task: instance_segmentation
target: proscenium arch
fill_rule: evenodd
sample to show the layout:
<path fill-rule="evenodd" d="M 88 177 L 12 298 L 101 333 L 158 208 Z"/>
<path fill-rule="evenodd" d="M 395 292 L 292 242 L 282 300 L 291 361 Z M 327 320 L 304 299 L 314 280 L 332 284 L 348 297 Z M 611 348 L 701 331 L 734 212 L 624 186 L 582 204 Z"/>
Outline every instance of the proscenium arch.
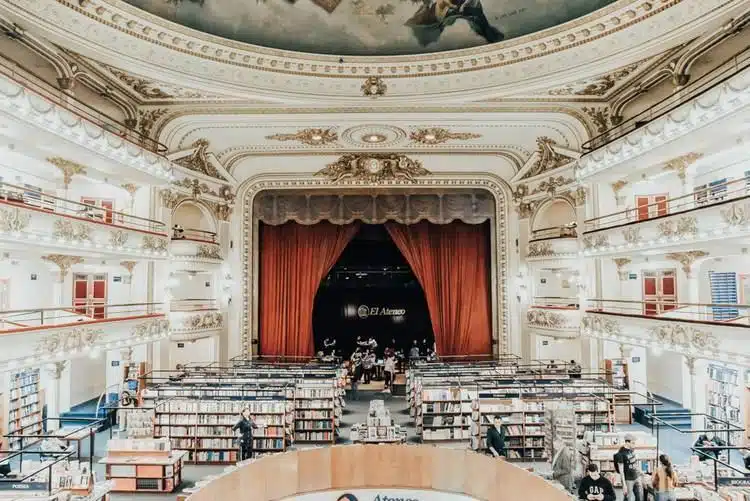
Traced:
<path fill-rule="evenodd" d="M 269 190 L 279 191 L 330 190 L 334 188 L 340 192 L 369 193 L 376 191 L 387 191 L 391 193 L 414 193 L 430 191 L 448 191 L 452 189 L 484 189 L 494 197 L 495 212 L 491 228 L 491 275 L 492 335 L 493 355 L 510 352 L 510 331 L 511 321 L 508 298 L 508 277 L 509 261 L 512 257 L 509 244 L 508 222 L 511 215 L 510 210 L 511 190 L 507 183 L 499 177 L 487 173 L 465 174 L 441 173 L 418 179 L 412 183 L 396 180 L 375 184 L 352 180 L 334 184 L 328 181 L 306 175 L 259 175 L 245 180 L 237 190 L 239 205 L 237 211 L 239 217 L 233 218 L 233 233 L 243 236 L 238 247 L 242 289 L 241 314 L 232 316 L 232 321 L 238 322 L 235 330 L 241 333 L 240 351 L 243 355 L 252 356 L 257 355 L 258 336 L 259 260 L 259 240 L 258 229 L 253 212 L 254 200 L 259 193 Z"/>

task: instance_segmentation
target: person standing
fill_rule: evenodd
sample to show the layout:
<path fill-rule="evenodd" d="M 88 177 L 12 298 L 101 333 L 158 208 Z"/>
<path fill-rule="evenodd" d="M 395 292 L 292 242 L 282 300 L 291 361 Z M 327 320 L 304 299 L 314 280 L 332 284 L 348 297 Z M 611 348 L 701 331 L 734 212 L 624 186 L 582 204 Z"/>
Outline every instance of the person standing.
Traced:
<path fill-rule="evenodd" d="M 634 438 L 632 434 L 626 434 L 624 444 L 614 456 L 614 464 L 616 472 L 620 475 L 622 483 L 623 495 L 624 499 L 628 501 L 645 501 L 643 486 L 641 478 L 641 472 L 638 467 L 638 462 L 633 450 Z"/>
<path fill-rule="evenodd" d="M 495 416 L 493 423 L 488 429 L 486 438 L 488 451 L 495 457 L 506 457 L 507 455 L 505 444 L 506 432 L 504 425 L 502 423 L 502 418 L 498 416 Z"/>
<path fill-rule="evenodd" d="M 239 462 L 253 457 L 253 430 L 259 428 L 250 416 L 250 409 L 246 407 L 242 409 L 240 420 L 232 427 L 232 432 L 239 431 L 240 435 L 240 455 Z"/>
<path fill-rule="evenodd" d="M 578 496 L 581 501 L 616 501 L 616 495 L 612 484 L 607 478 L 600 475 L 596 464 L 590 463 L 587 467 L 587 475 L 581 479 L 578 491 Z"/>
<path fill-rule="evenodd" d="M 670 458 L 663 453 L 659 458 L 660 465 L 657 469 L 652 478 L 652 485 L 654 489 L 656 501 L 676 501 L 676 494 L 675 490 L 678 483 L 677 475 L 673 468 Z"/>
<path fill-rule="evenodd" d="M 555 453 L 552 461 L 553 479 L 557 481 L 564 486 L 567 491 L 571 492 L 573 488 L 573 482 L 574 456 L 572 448 L 564 442 L 557 440 L 554 445 Z"/>
<path fill-rule="evenodd" d="M 420 352 L 417 340 L 414 340 L 411 348 L 409 352 L 409 357 L 410 361 L 417 361 L 420 357 Z"/>
<path fill-rule="evenodd" d="M 355 351 L 351 357 L 351 380 L 352 400 L 358 400 L 358 395 L 357 391 L 359 382 L 362 376 L 362 355 L 357 347 Z"/>
<path fill-rule="evenodd" d="M 392 352 L 386 355 L 384 363 L 385 388 L 389 388 L 393 380 L 395 373 L 396 361 L 395 356 Z"/>

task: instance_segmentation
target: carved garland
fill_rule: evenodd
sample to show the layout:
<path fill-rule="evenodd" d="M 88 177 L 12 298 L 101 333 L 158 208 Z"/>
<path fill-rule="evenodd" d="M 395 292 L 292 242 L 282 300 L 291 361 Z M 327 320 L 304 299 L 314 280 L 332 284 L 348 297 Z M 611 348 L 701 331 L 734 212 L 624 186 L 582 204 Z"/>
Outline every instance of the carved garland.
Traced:
<path fill-rule="evenodd" d="M 498 306 L 493 312 L 493 344 L 497 341 L 499 345 L 496 351 L 507 353 L 509 349 L 510 316 L 508 311 L 507 272 L 508 241 L 506 236 L 507 200 L 509 189 L 500 179 L 493 175 L 486 174 L 471 178 L 447 175 L 416 179 L 407 187 L 413 191 L 415 186 L 425 190 L 446 189 L 484 189 L 492 193 L 495 198 L 494 235 L 497 245 L 493 246 L 494 273 L 492 278 L 494 303 Z M 241 306 L 242 314 L 240 321 L 243 352 L 250 354 L 251 341 L 257 343 L 257 323 L 253 320 L 257 314 L 258 296 L 257 282 L 258 266 L 256 251 L 258 244 L 257 225 L 254 224 L 255 217 L 253 213 L 254 199 L 260 193 L 267 190 L 293 189 L 297 190 L 330 188 L 331 184 L 317 179 L 304 180 L 261 176 L 243 185 L 242 212 L 240 233 L 244 235 L 242 242 L 243 248 L 241 252 L 243 263 L 243 302 Z M 352 179 L 343 179 L 337 183 L 339 188 L 356 190 L 377 188 L 398 189 L 407 188 L 397 180 L 384 181 L 380 183 L 368 183 Z M 253 225 L 249 229 L 246 225 Z M 251 263 L 250 256 L 254 256 Z"/>
<path fill-rule="evenodd" d="M 529 309 L 527 312 L 527 324 L 536 327 L 557 329 L 565 327 L 568 327 L 568 319 L 562 314 L 545 310 L 535 309 Z"/>

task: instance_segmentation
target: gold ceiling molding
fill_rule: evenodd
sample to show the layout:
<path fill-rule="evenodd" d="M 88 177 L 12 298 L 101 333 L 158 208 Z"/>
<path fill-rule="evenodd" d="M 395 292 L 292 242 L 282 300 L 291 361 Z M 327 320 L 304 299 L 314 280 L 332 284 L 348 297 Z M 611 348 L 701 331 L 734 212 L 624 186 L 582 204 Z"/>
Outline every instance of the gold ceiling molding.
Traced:
<path fill-rule="evenodd" d="M 625 281 L 628 277 L 628 271 L 624 268 L 628 265 L 632 263 L 632 260 L 628 258 L 614 258 L 613 261 L 616 264 L 618 276 L 620 281 Z"/>
<path fill-rule="evenodd" d="M 534 195 L 540 193 L 545 193 L 551 196 L 554 196 L 559 188 L 574 182 L 574 179 L 570 178 L 566 178 L 563 176 L 552 176 L 547 179 L 541 182 L 531 191 L 530 195 Z"/>
<path fill-rule="evenodd" d="M 416 177 L 429 175 L 432 173 L 424 168 L 421 162 L 410 158 L 402 154 L 374 153 L 356 153 L 342 155 L 337 161 L 329 164 L 323 169 L 315 173 L 316 176 L 323 176 L 333 183 L 338 183 L 344 180 L 353 180 L 374 183 L 381 183 L 385 181 L 399 181 L 413 183 Z"/>
<path fill-rule="evenodd" d="M 588 80 L 576 82 L 557 89 L 549 90 L 548 94 L 552 96 L 592 96 L 601 97 L 605 95 L 620 82 L 626 79 L 635 73 L 642 65 L 645 61 L 641 61 L 615 71 L 615 72 L 599 76 Z"/>
<path fill-rule="evenodd" d="M 175 191 L 168 189 L 160 189 L 159 193 L 162 203 L 164 207 L 170 209 L 174 209 L 182 198 L 180 194 Z"/>
<path fill-rule="evenodd" d="M 134 269 L 138 262 L 136 261 L 124 261 L 120 262 L 120 265 L 128 271 L 128 274 L 132 276 L 133 272 Z"/>
<path fill-rule="evenodd" d="M 665 163 L 663 169 L 665 171 L 672 171 L 676 173 L 683 184 L 685 184 L 687 171 L 688 167 L 704 156 L 703 153 L 690 152 L 684 155 L 679 156 Z"/>
<path fill-rule="evenodd" d="M 184 157 L 174 160 L 174 163 L 187 169 L 223 181 L 227 180 L 222 175 L 212 164 L 209 159 L 207 154 L 210 143 L 207 139 L 202 138 L 195 141 L 191 146 L 194 150 L 193 153 Z"/>
<path fill-rule="evenodd" d="M 703 257 L 707 257 L 710 253 L 703 251 L 687 251 L 685 252 L 669 253 L 665 255 L 665 259 L 676 261 L 680 263 L 683 271 L 688 278 L 692 278 L 692 268 L 695 261 Z"/>
<path fill-rule="evenodd" d="M 57 168 L 62 172 L 64 177 L 63 180 L 65 188 L 68 189 L 70 183 L 75 175 L 86 175 L 86 167 L 79 163 L 56 156 L 54 157 L 48 157 L 46 160 Z"/>
<path fill-rule="evenodd" d="M 202 182 L 197 179 L 193 178 L 182 178 L 181 180 L 177 180 L 172 182 L 173 185 L 184 188 L 189 189 L 194 199 L 203 194 L 207 194 L 215 196 L 219 195 L 209 187 L 206 183 Z"/>
<path fill-rule="evenodd" d="M 140 97 L 144 99 L 159 100 L 171 100 L 180 99 L 184 100 L 195 99 L 217 98 L 220 96 L 215 96 L 207 95 L 196 90 L 182 88 L 161 82 L 152 81 L 129 73 L 117 68 L 107 65 L 102 65 L 109 73 L 125 86 L 134 92 Z"/>
<path fill-rule="evenodd" d="M 141 110 L 138 111 L 138 120 L 137 124 L 138 130 L 144 138 L 147 137 L 152 137 L 151 133 L 154 126 L 169 110 L 165 108 L 155 108 L 157 109 Z M 159 130 L 153 137 L 158 137 Z"/>
<path fill-rule="evenodd" d="M 582 110 L 589 118 L 596 128 L 597 132 L 601 135 L 611 128 L 616 126 L 620 123 L 621 119 L 620 117 L 610 116 L 610 110 L 607 106 L 599 108 L 593 107 L 583 107 Z"/>
<path fill-rule="evenodd" d="M 120 188 L 124 189 L 130 196 L 132 198 L 140 187 L 140 186 L 136 185 L 132 183 L 125 183 L 120 185 Z"/>
<path fill-rule="evenodd" d="M 365 97 L 377 97 L 384 96 L 387 91 L 387 85 L 381 77 L 375 76 L 367 77 L 361 87 L 361 91 Z"/>
<path fill-rule="evenodd" d="M 427 128 L 419 129 L 410 133 L 409 138 L 416 143 L 426 145 L 433 145 L 445 143 L 451 140 L 468 140 L 481 138 L 483 135 L 475 133 L 470 133 L 452 132 L 448 129 L 437 127 Z"/>
<path fill-rule="evenodd" d="M 294 133 L 280 134 L 274 134 L 266 136 L 266 139 L 280 141 L 295 141 L 312 146 L 318 146 L 336 143 L 338 139 L 338 135 L 332 127 L 327 129 L 317 128 L 305 128 Z"/>
<path fill-rule="evenodd" d="M 70 269 L 73 265 L 83 263 L 84 259 L 79 256 L 73 256 L 57 254 L 51 254 L 46 256 L 42 256 L 42 260 L 53 263 L 58 266 L 60 273 L 59 277 L 61 282 L 65 279 Z"/>
<path fill-rule="evenodd" d="M 547 137 L 543 136 L 536 139 L 537 149 L 537 159 L 531 167 L 522 178 L 523 179 L 534 177 L 548 171 L 555 169 L 573 161 L 573 158 L 555 151 L 556 142 Z"/>

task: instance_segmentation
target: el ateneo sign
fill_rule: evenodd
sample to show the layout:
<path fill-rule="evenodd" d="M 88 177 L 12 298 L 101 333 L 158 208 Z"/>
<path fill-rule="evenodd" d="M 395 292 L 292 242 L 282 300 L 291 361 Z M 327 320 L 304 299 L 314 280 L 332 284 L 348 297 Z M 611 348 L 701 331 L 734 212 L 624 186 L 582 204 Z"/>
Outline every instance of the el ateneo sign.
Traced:
<path fill-rule="evenodd" d="M 361 319 L 366 319 L 370 317 L 385 316 L 389 316 L 393 317 L 398 316 L 402 316 L 406 314 L 406 310 L 375 306 L 360 305 L 357 309 L 357 317 Z"/>
<path fill-rule="evenodd" d="M 479 501 L 474 498 L 463 495 L 436 491 L 422 490 L 396 489 L 358 489 L 360 490 L 338 491 L 330 491 L 311 493 L 287 498 L 282 501 Z"/>

